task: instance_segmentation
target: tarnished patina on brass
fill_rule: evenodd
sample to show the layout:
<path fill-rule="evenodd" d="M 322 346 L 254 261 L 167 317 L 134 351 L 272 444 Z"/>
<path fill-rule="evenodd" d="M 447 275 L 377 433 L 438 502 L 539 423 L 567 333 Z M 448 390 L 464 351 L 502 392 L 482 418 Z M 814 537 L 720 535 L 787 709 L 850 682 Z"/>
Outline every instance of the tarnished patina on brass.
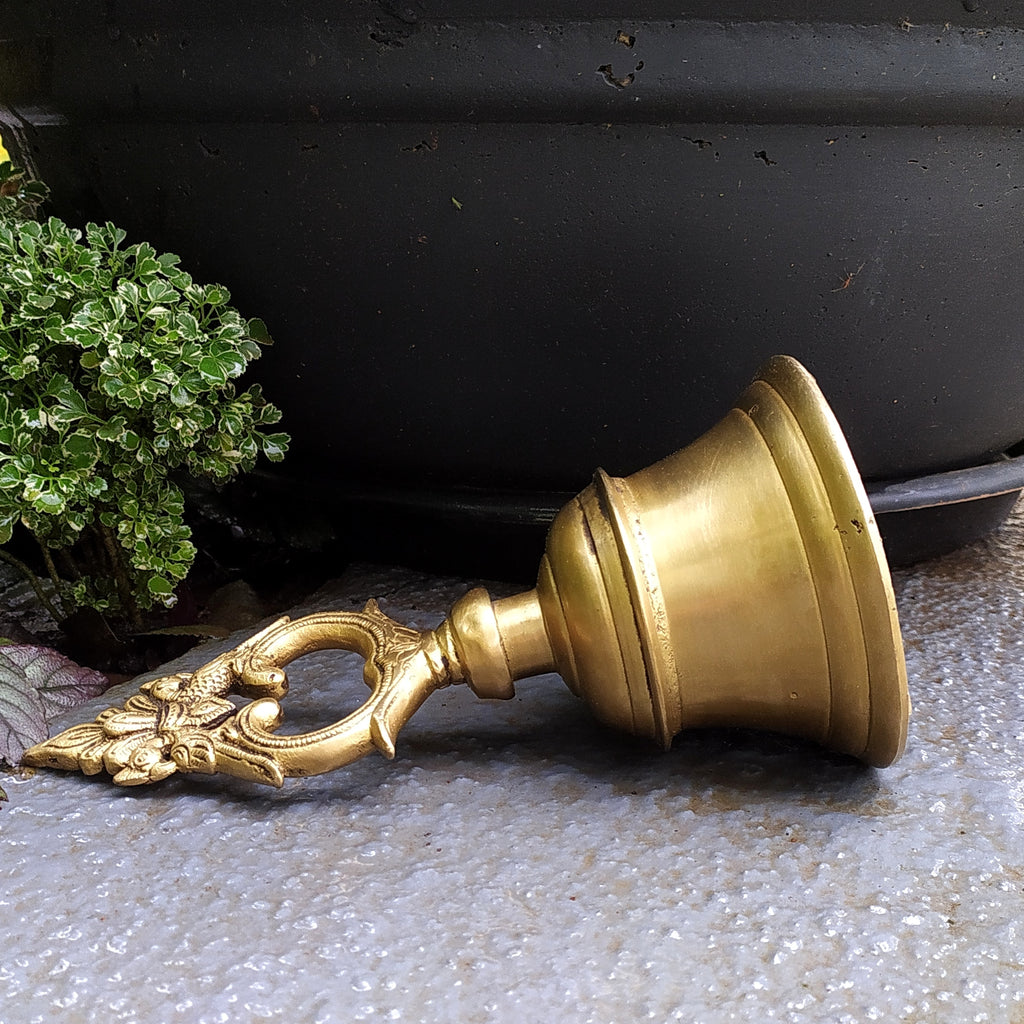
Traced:
<path fill-rule="evenodd" d="M 601 720 L 667 747 L 681 729 L 712 725 L 758 727 L 801 736 L 882 767 L 899 757 L 905 746 L 909 704 L 899 625 L 886 561 L 864 489 L 838 425 L 810 375 L 794 359 L 774 357 L 718 425 L 689 447 L 625 479 L 597 471 L 592 484 L 562 509 L 551 527 L 534 591 L 493 601 L 481 587 L 463 596 L 436 630 L 413 630 L 386 617 L 372 600 L 362 612 L 329 612 L 278 622 L 195 672 L 150 681 L 125 703 L 28 750 L 23 763 L 95 773 L 105 769 L 123 786 L 157 781 L 176 772 L 223 773 L 280 787 L 285 777 L 326 773 L 377 749 L 392 758 L 398 731 L 434 690 L 463 681 L 481 698 L 510 698 L 517 679 L 557 671 Z M 284 666 L 306 653 L 335 647 L 362 655 L 371 696 L 359 710 L 327 728 L 299 735 L 278 735 L 288 683 Z M 226 698 L 230 693 L 253 699 L 239 710 Z"/>

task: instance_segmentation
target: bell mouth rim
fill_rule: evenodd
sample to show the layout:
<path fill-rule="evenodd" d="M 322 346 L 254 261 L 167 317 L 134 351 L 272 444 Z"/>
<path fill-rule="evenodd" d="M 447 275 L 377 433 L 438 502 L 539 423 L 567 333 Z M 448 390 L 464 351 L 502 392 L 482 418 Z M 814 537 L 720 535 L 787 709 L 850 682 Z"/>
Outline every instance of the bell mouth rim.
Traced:
<path fill-rule="evenodd" d="M 839 530 L 857 602 L 868 665 L 869 728 L 864 748 L 848 752 L 874 766 L 886 767 L 903 754 L 907 738 L 910 704 L 901 631 L 888 562 L 868 496 L 850 449 L 838 422 L 812 374 L 796 359 L 785 354 L 772 357 L 758 372 L 751 386 L 759 381 L 771 388 L 789 409 L 808 441 L 838 527 L 843 518 L 850 520 L 853 532 Z M 840 512 L 858 511 L 840 517 Z M 742 409 L 742 397 L 735 406 Z"/>

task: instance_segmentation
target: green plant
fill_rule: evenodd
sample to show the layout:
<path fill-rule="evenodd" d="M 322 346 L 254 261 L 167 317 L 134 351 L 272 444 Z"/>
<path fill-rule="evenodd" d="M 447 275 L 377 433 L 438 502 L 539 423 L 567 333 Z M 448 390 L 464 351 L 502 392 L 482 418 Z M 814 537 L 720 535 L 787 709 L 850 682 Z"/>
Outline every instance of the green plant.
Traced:
<path fill-rule="evenodd" d="M 0 142 L 0 154 L 3 158 L 0 162 L 0 218 L 21 220 L 35 217 L 38 209 L 49 196 L 49 189 L 45 184 L 32 178 L 21 168 L 17 167 L 7 158 L 6 151 Z"/>
<path fill-rule="evenodd" d="M 270 340 L 262 321 L 242 319 L 222 286 L 196 284 L 171 253 L 160 255 L 147 243 L 127 245 L 125 232 L 111 224 L 87 224 L 84 233 L 53 217 L 41 222 L 25 218 L 33 206 L 17 199 L 27 186 L 23 176 L 17 189 L 0 184 L 0 482 L 0 544 L 7 544 L 19 522 L 35 536 L 64 614 L 82 606 L 119 612 L 138 625 L 141 609 L 175 603 L 175 586 L 186 575 L 196 553 L 185 523 L 181 473 L 223 482 L 253 466 L 260 453 L 275 462 L 284 456 L 288 435 L 264 431 L 281 416 L 256 385 L 239 391 L 233 383 Z M 2 165 L 0 180 L 12 181 L 10 165 Z M 28 200 L 41 194 L 29 188 Z"/>

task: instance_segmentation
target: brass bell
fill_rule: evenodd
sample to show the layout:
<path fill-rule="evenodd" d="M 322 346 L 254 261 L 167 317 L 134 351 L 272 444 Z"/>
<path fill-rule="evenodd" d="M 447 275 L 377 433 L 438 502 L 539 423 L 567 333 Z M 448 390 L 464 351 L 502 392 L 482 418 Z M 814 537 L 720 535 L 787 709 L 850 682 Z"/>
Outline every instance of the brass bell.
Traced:
<path fill-rule="evenodd" d="M 703 726 L 757 727 L 805 737 L 879 767 L 891 764 L 905 749 L 909 704 L 900 632 L 888 568 L 866 494 L 839 426 L 812 378 L 796 360 L 779 355 L 769 361 L 722 421 L 692 445 L 626 479 L 596 471 L 593 483 L 562 509 L 551 527 L 535 590 L 493 602 L 482 587 L 463 596 L 436 630 L 416 631 L 393 622 L 371 601 L 363 612 L 326 612 L 291 621 L 284 619 L 194 673 L 150 682 L 121 709 L 113 709 L 26 752 L 25 763 L 112 773 L 122 785 L 154 781 L 177 771 L 222 772 L 277 785 L 288 775 L 316 774 L 347 764 L 375 747 L 393 757 L 396 733 L 431 691 L 463 681 L 480 697 L 509 698 L 517 679 L 556 670 L 602 721 L 667 747 L 681 729 Z M 288 679 L 282 666 L 305 653 L 326 648 L 354 649 L 366 658 L 365 676 L 374 693 L 362 708 L 333 726 L 303 735 L 277 736 Z M 257 699 L 239 710 L 225 698 L 231 691 Z"/>

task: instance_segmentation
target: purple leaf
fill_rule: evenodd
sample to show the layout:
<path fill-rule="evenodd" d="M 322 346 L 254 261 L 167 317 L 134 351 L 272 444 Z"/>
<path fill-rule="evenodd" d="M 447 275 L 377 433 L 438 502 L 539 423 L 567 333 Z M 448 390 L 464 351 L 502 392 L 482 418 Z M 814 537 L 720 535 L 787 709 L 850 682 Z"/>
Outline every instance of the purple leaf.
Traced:
<path fill-rule="evenodd" d="M 13 645 L 0 648 L 0 760 L 16 765 L 27 748 L 47 738 L 49 722 L 60 713 L 104 692 L 108 687 L 108 680 L 103 674 L 79 665 L 52 649 L 31 645 Z"/>
<path fill-rule="evenodd" d="M 25 749 L 47 737 L 47 727 L 42 700 L 27 681 L 22 672 L 8 671 L 5 667 L 0 670 L 0 760 L 13 765 L 18 763 Z"/>

